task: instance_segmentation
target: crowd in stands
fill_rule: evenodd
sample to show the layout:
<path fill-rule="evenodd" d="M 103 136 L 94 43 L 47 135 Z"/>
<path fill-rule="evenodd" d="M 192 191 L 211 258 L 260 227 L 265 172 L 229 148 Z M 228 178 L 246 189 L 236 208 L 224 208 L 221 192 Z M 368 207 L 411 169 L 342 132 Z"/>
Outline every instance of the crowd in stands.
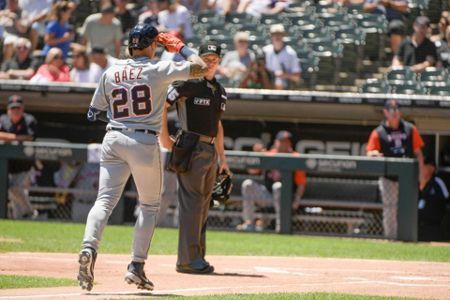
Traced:
<path fill-rule="evenodd" d="M 126 57 L 127 32 L 138 22 L 149 23 L 184 40 L 188 45 L 196 47 L 202 39 L 216 39 L 225 46 L 225 52 L 219 73 L 225 86 L 256 88 L 299 89 L 308 88 L 304 78 L 320 69 L 330 76 L 326 67 L 317 64 L 325 62 L 329 51 L 334 59 L 344 59 L 345 41 L 350 39 L 351 48 L 358 44 L 355 34 L 361 34 L 364 44 L 364 34 L 386 21 L 386 36 L 392 55 L 392 66 L 410 66 L 412 71 L 418 73 L 430 67 L 444 68 L 447 79 L 450 60 L 450 52 L 448 44 L 450 37 L 450 13 L 444 10 L 438 23 L 433 25 L 425 15 L 426 9 L 421 10 L 413 25 L 408 25 L 414 20 L 410 10 L 415 4 L 416 0 L 347 0 L 343 1 L 249 0 L 108 0 L 95 1 L 96 7 L 84 17 L 77 11 L 84 1 L 60 0 L 33 1 L 29 0 L 0 0 L 1 79 L 30 79 L 36 82 L 52 81 L 97 82 L 100 73 L 118 58 Z M 180 56 L 167 53 L 162 48 L 158 53 L 158 59 L 181 60 Z M 346 57 L 355 63 L 362 58 L 354 48 L 354 57 Z M 332 69 L 339 71 L 338 65 L 334 62 Z M 381 18 L 369 19 L 370 14 Z M 371 20 L 380 23 L 364 24 Z M 375 47 L 366 42 L 366 48 Z M 310 82 L 313 89 L 316 82 Z M 373 52 L 373 48 L 365 52 Z"/>

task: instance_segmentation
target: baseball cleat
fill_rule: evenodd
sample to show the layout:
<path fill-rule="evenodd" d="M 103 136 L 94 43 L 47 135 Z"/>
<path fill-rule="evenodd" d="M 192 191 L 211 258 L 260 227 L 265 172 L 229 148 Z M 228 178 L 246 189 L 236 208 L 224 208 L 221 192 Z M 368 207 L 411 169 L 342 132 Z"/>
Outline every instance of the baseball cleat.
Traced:
<path fill-rule="evenodd" d="M 97 255 L 96 251 L 90 248 L 86 248 L 80 251 L 79 258 L 79 272 L 77 277 L 79 284 L 83 290 L 91 291 L 93 287 L 94 277 L 94 267 Z"/>
<path fill-rule="evenodd" d="M 153 290 L 154 286 L 152 282 L 146 277 L 144 270 L 144 263 L 135 262 L 131 262 L 128 266 L 128 271 L 125 276 L 124 280 L 129 284 L 134 284 L 136 285 L 138 289 Z"/>

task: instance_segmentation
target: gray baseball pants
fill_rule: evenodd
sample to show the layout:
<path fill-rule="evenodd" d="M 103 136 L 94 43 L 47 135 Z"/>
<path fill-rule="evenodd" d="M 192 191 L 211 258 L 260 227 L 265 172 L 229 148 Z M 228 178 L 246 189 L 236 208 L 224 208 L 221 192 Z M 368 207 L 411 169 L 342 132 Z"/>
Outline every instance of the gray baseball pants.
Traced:
<path fill-rule="evenodd" d="M 99 188 L 97 199 L 88 216 L 83 243 L 83 247 L 88 247 L 98 250 L 103 231 L 114 208 L 120 199 L 125 185 L 131 173 L 136 185 L 139 197 L 140 211 L 135 224 L 134 237 L 132 248 L 132 260 L 138 262 L 144 262 L 147 258 L 149 248 L 156 224 L 156 219 L 159 211 L 162 180 L 162 172 L 159 143 L 155 135 L 138 132 L 130 132 L 108 131 L 103 139 L 100 166 Z"/>
<path fill-rule="evenodd" d="M 178 256 L 177 265 L 188 265 L 194 260 L 199 258 L 204 259 L 206 251 L 206 226 L 212 191 L 216 179 L 217 167 L 217 153 L 214 145 L 199 142 L 196 146 L 194 152 L 191 162 L 192 166 L 190 170 L 184 173 L 178 174 L 178 180 L 179 188 L 178 192 L 179 206 L 179 233 Z"/>

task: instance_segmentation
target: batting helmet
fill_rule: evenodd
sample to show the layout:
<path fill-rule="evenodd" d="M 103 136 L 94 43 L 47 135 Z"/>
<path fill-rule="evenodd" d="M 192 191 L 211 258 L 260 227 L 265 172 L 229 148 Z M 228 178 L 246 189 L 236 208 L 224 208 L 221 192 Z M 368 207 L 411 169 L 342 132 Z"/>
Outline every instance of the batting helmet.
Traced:
<path fill-rule="evenodd" d="M 157 36 L 159 32 L 153 25 L 145 24 L 138 24 L 132 28 L 129 34 L 128 47 L 131 54 L 131 49 L 144 49 L 150 46 L 153 41 Z"/>

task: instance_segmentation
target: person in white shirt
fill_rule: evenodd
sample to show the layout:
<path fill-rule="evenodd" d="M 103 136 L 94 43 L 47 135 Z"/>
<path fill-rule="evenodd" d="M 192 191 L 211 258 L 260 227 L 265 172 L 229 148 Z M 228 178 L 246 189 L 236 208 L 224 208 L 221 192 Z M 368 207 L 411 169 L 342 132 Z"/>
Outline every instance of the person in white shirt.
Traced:
<path fill-rule="evenodd" d="M 275 24 L 270 27 L 271 38 L 272 44 L 263 47 L 266 57 L 266 66 L 268 70 L 274 73 L 275 77 L 275 89 L 288 89 L 290 84 L 299 84 L 301 77 L 301 69 L 298 57 L 294 49 L 288 45 L 285 45 L 283 39 L 285 32 L 284 26 L 281 24 Z"/>
<path fill-rule="evenodd" d="M 182 35 L 185 40 L 190 38 L 194 35 L 193 32 L 191 19 L 191 15 L 188 9 L 182 5 L 178 4 L 176 0 L 158 0 L 158 7 L 160 11 L 158 14 L 158 21 L 160 26 L 159 31 L 177 31 Z"/>
<path fill-rule="evenodd" d="M 53 1 L 51 0 L 42 0 L 38 1 L 34 0 L 19 0 L 19 6 L 22 11 L 21 19 L 22 25 L 27 27 L 31 27 L 31 32 L 30 38 L 32 45 L 32 50 L 36 49 L 39 41 L 39 37 L 44 37 L 46 30 L 46 25 L 47 17 L 52 7 Z"/>
<path fill-rule="evenodd" d="M 83 48 L 73 49 L 72 54 L 73 66 L 70 72 L 71 81 L 79 83 L 89 83 L 91 79 L 91 70 L 90 65 L 89 58 L 84 47 Z"/>
<path fill-rule="evenodd" d="M 277 14 L 282 12 L 289 7 L 290 1 L 288 0 L 241 0 L 238 7 L 237 12 L 245 12 L 253 16 L 258 18 L 265 14 Z"/>
<path fill-rule="evenodd" d="M 102 48 L 93 48 L 90 52 L 90 57 L 91 61 L 90 66 L 90 71 L 89 82 L 98 83 L 103 73 L 110 67 L 115 63 L 116 59 L 107 53 L 106 49 Z"/>

